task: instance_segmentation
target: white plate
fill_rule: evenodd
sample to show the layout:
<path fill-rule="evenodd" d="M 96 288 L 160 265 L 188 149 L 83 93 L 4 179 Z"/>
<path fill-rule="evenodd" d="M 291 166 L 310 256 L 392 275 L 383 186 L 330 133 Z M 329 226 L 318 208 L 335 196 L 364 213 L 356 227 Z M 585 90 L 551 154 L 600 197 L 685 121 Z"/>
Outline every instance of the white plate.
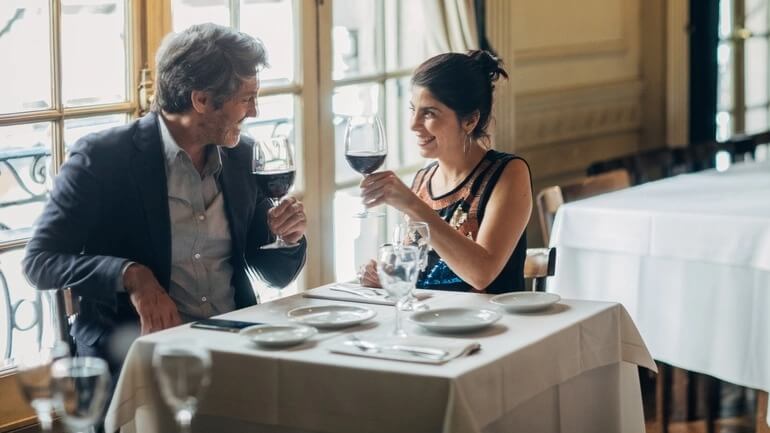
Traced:
<path fill-rule="evenodd" d="M 322 305 L 324 306 L 301 307 L 289 311 L 287 315 L 290 319 L 303 324 L 313 326 L 319 328 L 341 328 L 359 324 L 374 317 L 377 314 L 372 310 L 367 308 L 355 306 L 331 305 Z"/>
<path fill-rule="evenodd" d="M 538 292 L 512 292 L 494 296 L 489 301 L 500 306 L 508 312 L 531 312 L 545 309 L 560 301 L 560 296 L 554 293 Z"/>
<path fill-rule="evenodd" d="M 288 346 L 301 343 L 317 333 L 315 328 L 308 326 L 292 324 L 278 325 L 263 324 L 249 327 L 240 331 L 240 334 L 256 344 L 267 346 Z"/>
<path fill-rule="evenodd" d="M 413 314 L 409 318 L 410 321 L 417 324 L 430 331 L 450 333 L 457 332 L 469 332 L 479 330 L 491 325 L 501 318 L 500 314 L 492 310 L 482 309 L 456 308 L 445 308 L 443 309 L 434 309 Z"/>

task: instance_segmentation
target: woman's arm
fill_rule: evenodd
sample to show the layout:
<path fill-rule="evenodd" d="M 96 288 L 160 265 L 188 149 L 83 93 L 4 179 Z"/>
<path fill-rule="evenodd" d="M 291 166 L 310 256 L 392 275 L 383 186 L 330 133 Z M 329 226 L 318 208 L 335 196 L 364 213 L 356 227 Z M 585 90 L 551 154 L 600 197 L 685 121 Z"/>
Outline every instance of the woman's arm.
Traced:
<path fill-rule="evenodd" d="M 402 211 L 413 221 L 424 221 L 429 224 L 431 232 L 431 245 L 438 254 L 457 275 L 477 290 L 482 291 L 499 275 L 511 255 L 529 220 L 532 209 L 532 201 L 529 171 L 526 163 L 519 159 L 515 159 L 507 164 L 493 190 L 485 210 L 484 218 L 475 241 L 466 237 L 446 222 L 432 209 L 390 173 L 379 173 L 369 176 L 371 185 L 363 181 L 364 197 L 368 207 L 382 203 L 386 203 Z"/>

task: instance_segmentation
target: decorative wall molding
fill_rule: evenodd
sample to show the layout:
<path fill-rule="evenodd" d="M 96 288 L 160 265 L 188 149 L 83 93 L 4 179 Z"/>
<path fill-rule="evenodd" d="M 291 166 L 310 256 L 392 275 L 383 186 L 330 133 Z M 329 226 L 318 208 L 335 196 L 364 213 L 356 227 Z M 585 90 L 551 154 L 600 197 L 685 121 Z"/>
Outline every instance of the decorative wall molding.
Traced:
<path fill-rule="evenodd" d="M 547 46 L 520 48 L 514 50 L 513 55 L 517 66 L 529 65 L 543 62 L 560 61 L 575 57 L 579 57 L 603 55 L 617 55 L 626 52 L 629 48 L 630 43 L 629 38 L 629 20 L 637 17 L 631 7 L 636 3 L 629 0 L 614 0 L 620 2 L 620 13 L 616 20 L 620 23 L 620 33 L 619 37 L 576 43 L 569 42 L 562 44 Z"/>
<path fill-rule="evenodd" d="M 642 111 L 641 107 L 642 83 L 639 79 L 622 82 L 598 85 L 517 95 L 516 102 L 516 147 L 517 151 L 549 144 L 621 132 L 636 131 L 641 129 Z"/>

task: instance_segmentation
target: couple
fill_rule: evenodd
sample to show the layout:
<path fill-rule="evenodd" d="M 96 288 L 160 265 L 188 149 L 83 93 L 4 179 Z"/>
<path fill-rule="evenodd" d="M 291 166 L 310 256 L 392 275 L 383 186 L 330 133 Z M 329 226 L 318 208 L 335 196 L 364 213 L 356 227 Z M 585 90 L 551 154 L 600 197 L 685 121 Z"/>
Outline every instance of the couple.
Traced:
<path fill-rule="evenodd" d="M 128 125 L 87 136 L 76 143 L 62 168 L 22 261 L 29 280 L 40 289 L 69 287 L 81 300 L 81 309 L 72 330 L 79 355 L 104 357 L 116 373 L 124 357 L 120 353 L 109 357 L 114 334 L 126 326 L 144 334 L 255 304 L 257 300 L 248 278 L 255 273 L 273 286 L 285 286 L 295 278 L 306 260 L 306 216 L 301 203 L 290 197 L 273 209 L 251 173 L 251 142 L 240 134 L 240 125 L 246 118 L 258 116 L 259 71 L 267 65 L 264 46 L 250 36 L 220 25 L 202 24 L 166 38 L 158 52 L 154 110 Z M 417 136 L 421 155 L 437 161 L 418 173 L 410 190 L 391 171 L 369 175 L 361 184 L 367 207 L 387 203 L 414 219 L 429 223 L 433 249 L 430 266 L 420 279 L 420 287 L 497 292 L 523 289 L 524 230 L 531 211 L 531 189 L 528 166 L 521 158 L 487 149 L 494 82 L 505 73 L 498 60 L 483 51 L 466 54 L 445 54 L 429 59 L 418 68 L 413 78 L 411 127 Z M 299 246 L 287 249 L 260 250 L 277 235 Z M 370 266 L 364 283 L 376 285 L 377 281 Z"/>

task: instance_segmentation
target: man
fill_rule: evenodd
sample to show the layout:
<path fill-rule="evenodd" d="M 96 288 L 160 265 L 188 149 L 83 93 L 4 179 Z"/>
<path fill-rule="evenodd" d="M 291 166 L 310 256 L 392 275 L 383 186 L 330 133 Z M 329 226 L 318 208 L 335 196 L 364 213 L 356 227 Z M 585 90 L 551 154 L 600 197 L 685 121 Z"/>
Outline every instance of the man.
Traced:
<path fill-rule="evenodd" d="M 123 359 L 106 356 L 114 330 L 129 324 L 144 334 L 255 304 L 257 300 L 247 275 L 255 273 L 274 286 L 288 285 L 304 266 L 306 217 L 301 203 L 290 197 L 273 209 L 251 173 L 251 143 L 239 134 L 244 119 L 257 116 L 258 71 L 267 64 L 263 45 L 250 36 L 220 25 L 202 24 L 166 38 L 157 55 L 157 85 L 153 112 L 130 124 L 85 137 L 73 146 L 68 161 L 63 165 L 48 202 L 27 248 L 23 264 L 29 280 L 40 289 L 70 287 L 81 300 L 81 309 L 71 331 L 79 354 L 106 357 L 115 368 Z M 277 234 L 298 247 L 263 251 L 259 246 L 271 242 Z"/>

